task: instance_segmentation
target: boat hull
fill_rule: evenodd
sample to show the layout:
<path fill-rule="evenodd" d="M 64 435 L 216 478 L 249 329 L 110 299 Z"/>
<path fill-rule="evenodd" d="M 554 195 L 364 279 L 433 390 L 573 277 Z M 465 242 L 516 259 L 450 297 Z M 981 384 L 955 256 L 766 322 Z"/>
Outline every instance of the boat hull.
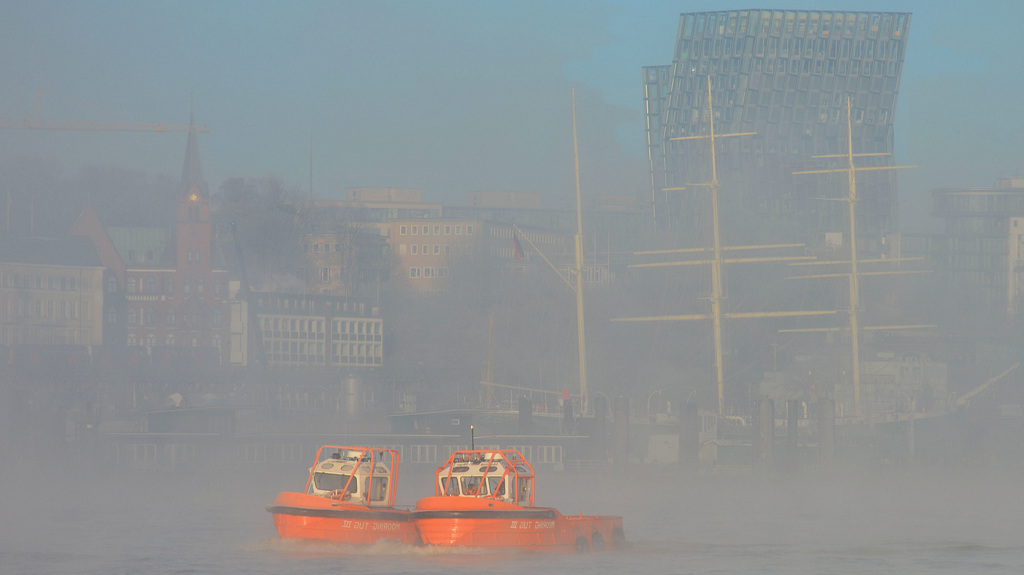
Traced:
<path fill-rule="evenodd" d="M 411 514 L 424 544 L 442 546 L 460 546 L 499 549 L 520 549 L 563 553 L 597 551 L 615 548 L 624 542 L 621 516 L 565 516 L 552 508 L 529 508 L 494 500 L 438 496 L 421 499 Z"/>
<path fill-rule="evenodd" d="M 406 544 L 420 544 L 420 537 L 408 511 L 389 508 L 372 508 L 307 494 L 283 492 L 266 509 L 273 514 L 274 524 L 280 537 L 284 539 L 310 539 L 352 544 L 371 544 L 383 540 L 392 540 Z"/>

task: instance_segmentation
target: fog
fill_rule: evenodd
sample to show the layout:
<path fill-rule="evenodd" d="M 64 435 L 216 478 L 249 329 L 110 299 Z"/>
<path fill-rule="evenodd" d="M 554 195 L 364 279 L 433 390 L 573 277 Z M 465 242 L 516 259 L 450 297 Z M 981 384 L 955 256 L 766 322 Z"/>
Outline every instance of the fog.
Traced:
<path fill-rule="evenodd" d="M 308 191 L 311 138 L 314 195 L 331 199 L 353 186 L 416 187 L 438 201 L 460 201 L 464 192 L 479 189 L 541 192 L 547 207 L 565 207 L 572 187 L 571 150 L 567 144 L 570 88 L 577 87 L 583 193 L 636 193 L 646 177 L 640 66 L 670 63 L 679 12 L 722 9 L 716 2 L 519 2 L 508 4 L 467 2 L 267 3 L 258 6 L 193 2 L 123 6 L 53 2 L 4 2 L 0 7 L 0 118 L 18 121 L 33 117 L 41 88 L 41 120 L 187 124 L 190 105 L 211 131 L 202 138 L 208 180 L 214 189 L 230 177 L 275 175 Z M 854 9 L 914 12 L 913 31 L 896 112 L 897 163 L 921 167 L 900 175 L 904 225 L 927 226 L 927 190 L 944 186 L 984 186 L 1020 171 L 1021 120 L 1012 97 L 1021 78 L 1019 36 L 1013 27 L 1022 9 L 1012 2 L 979 2 L 967 9 L 957 1 L 858 2 Z M 71 172 L 84 165 L 107 164 L 155 175 L 180 173 L 180 142 L 170 134 L 2 130 L 0 150 L 7 161 L 34 156 L 58 162 Z M 815 1 L 814 9 L 847 9 L 845 2 Z M 773 3 L 775 8 L 805 8 L 806 2 Z"/>
<path fill-rule="evenodd" d="M 968 472 L 933 474 L 854 471 L 800 476 L 704 476 L 635 469 L 626 474 L 589 476 L 542 472 L 538 474 L 538 505 L 556 505 L 562 512 L 622 514 L 629 543 L 624 550 L 592 556 L 565 556 L 430 549 L 383 544 L 360 548 L 335 544 L 279 540 L 263 507 L 279 489 L 301 489 L 302 472 L 207 470 L 180 475 L 142 474 L 121 475 L 98 471 L 86 462 L 81 462 L 73 480 L 50 473 L 4 470 L 1 503 L 5 571 L 16 573 L 202 572 L 207 573 L 317 573 L 329 568 L 361 573 L 472 573 L 487 565 L 489 571 L 503 574 L 541 568 L 553 573 L 575 573 L 582 569 L 603 573 L 642 567 L 672 572 L 854 573 L 873 572 L 929 573 L 934 571 L 1012 573 L 1024 566 L 1019 520 L 1022 509 L 1014 475 Z M 411 504 L 418 490 L 404 488 L 419 477 L 403 475 L 401 504 Z M 71 461 L 61 457 L 46 468 Z"/>
<path fill-rule="evenodd" d="M 637 252 L 710 245 L 709 200 L 698 199 L 669 226 L 650 225 L 641 66 L 670 64 L 680 12 L 721 9 L 716 2 L 371 2 L 110 4 L 0 1 L 0 132 L 0 571 L 15 573 L 324 573 L 553 572 L 765 572 L 770 573 L 1019 572 L 1024 565 L 1018 474 L 1024 465 L 1024 378 L 1019 311 L 1008 311 L 1004 289 L 1017 290 L 1020 238 L 1005 221 L 997 236 L 967 240 L 1000 248 L 972 268 L 956 257 L 900 264 L 906 275 L 873 275 L 859 287 L 860 333 L 857 392 L 848 326 L 851 301 L 846 275 L 807 283 L 786 265 L 727 266 L 721 304 L 726 315 L 794 310 L 829 312 L 819 318 L 725 318 L 721 327 L 724 406 L 718 406 L 714 331 L 708 318 L 715 288 L 707 265 L 636 269 L 657 259 Z M 537 503 L 571 513 L 621 515 L 630 546 L 607 555 L 556 557 L 380 545 L 362 548 L 279 539 L 265 508 L 279 491 L 300 491 L 315 447 L 326 443 L 393 445 L 403 448 L 398 500 L 403 508 L 432 493 L 433 471 L 450 451 L 472 443 L 526 449 L 537 468 Z M 854 9 L 914 12 L 895 118 L 895 163 L 916 165 L 899 175 L 898 232 L 953 232 L 974 225 L 933 215 L 932 191 L 947 187 L 991 188 L 998 179 L 1022 175 L 1020 22 L 1024 9 L 1015 4 L 906 1 L 857 3 Z M 445 260 L 443 289 L 412 289 L 393 239 L 367 206 L 316 204 L 343 198 L 350 188 L 415 188 L 422 200 L 398 221 L 421 222 L 432 206 L 469 210 L 466 193 L 492 190 L 537 195 L 522 229 L 511 230 L 517 215 L 449 217 L 485 227 L 478 244 Z M 288 358 L 288 341 L 257 348 L 255 336 L 282 339 L 269 324 L 308 302 L 327 302 L 326 333 L 384 348 L 378 363 L 337 365 Z M 137 287 L 132 271 L 178 272 L 187 243 L 146 256 L 201 218 L 182 215 L 188 149 L 197 153 L 209 192 L 209 241 L 186 257 L 220 275 Z M 589 413 L 582 413 L 574 282 L 558 275 L 572 266 L 575 198 L 572 102 L 575 92 L 584 219 L 582 239 Z M 735 196 L 723 199 L 723 242 L 787 243 L 793 234 L 752 221 Z M 191 114 L 209 133 L 104 131 L 101 122 L 187 123 Z M 769 256 L 839 259 L 845 250 L 824 244 L 766 251 Z M 36 116 L 42 122 L 89 122 L 91 130 L 6 129 Z M 181 328 L 179 337 L 136 339 L 124 325 Z M 216 326 L 232 341 L 190 339 L 199 325 Z M 68 235 L 92 212 L 103 236 Z M 610 196 L 637 200 L 638 209 L 597 209 Z M 96 324 L 104 337 L 84 344 L 76 334 Z M 328 250 L 344 260 L 315 264 L 321 244 Z M 133 237 L 132 257 L 109 250 Z M 812 9 L 849 9 L 841 2 L 821 0 Z M 87 306 L 89 293 L 120 303 Z M 58 292 L 75 292 L 69 316 Z M 221 308 L 197 304 L 214 292 Z M 618 322 L 668 315 L 676 321 Z M 878 325 L 919 326 L 910 334 Z M 68 268 L 80 283 L 60 284 Z M 930 246 L 956 239 L 929 235 Z M 577 412 L 564 417 L 564 395 Z M 827 194 L 845 193 L 835 178 Z M 772 8 L 806 7 L 786 0 Z"/>

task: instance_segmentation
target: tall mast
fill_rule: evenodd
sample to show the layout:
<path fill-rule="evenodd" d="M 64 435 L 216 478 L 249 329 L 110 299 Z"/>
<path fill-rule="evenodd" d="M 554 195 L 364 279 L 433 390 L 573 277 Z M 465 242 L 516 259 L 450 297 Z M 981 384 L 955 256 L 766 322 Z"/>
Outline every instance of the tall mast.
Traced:
<path fill-rule="evenodd" d="M 848 151 L 847 155 L 848 163 L 848 187 L 849 191 L 847 201 L 849 214 L 851 261 L 851 272 L 849 280 L 849 318 L 851 334 L 853 388 L 854 394 L 855 416 L 861 419 L 860 382 L 859 352 L 858 310 L 859 306 L 859 284 L 857 264 L 856 233 L 856 181 L 852 147 L 852 125 L 850 115 L 851 101 L 847 98 L 846 114 Z"/>
<path fill-rule="evenodd" d="M 711 264 L 712 272 L 712 289 L 711 302 L 718 402 L 718 412 L 721 416 L 724 412 L 724 381 L 722 361 L 721 316 L 720 301 L 722 297 L 721 266 L 722 262 L 721 255 L 719 220 L 719 204 L 718 195 L 720 186 L 717 177 L 715 145 L 714 120 L 712 102 L 711 80 L 709 75 L 707 81 L 709 121 L 709 139 L 711 155 L 712 179 L 710 184 L 712 211 L 713 245 L 713 256 Z"/>
<path fill-rule="evenodd" d="M 588 398 L 587 391 L 586 364 L 586 353 L 584 323 L 584 314 L 581 271 L 582 263 L 582 218 L 580 180 L 578 146 L 575 105 L 575 91 L 573 88 L 572 95 L 573 140 L 576 194 L 577 222 L 575 240 L 575 272 L 576 280 L 575 284 L 578 330 L 578 350 L 581 405 L 581 413 L 586 415 Z"/>
<path fill-rule="evenodd" d="M 836 200 L 847 202 L 850 239 L 849 306 L 848 311 L 851 346 L 852 380 L 855 417 L 859 420 L 862 416 L 860 391 L 859 332 L 858 312 L 859 308 L 859 277 L 856 240 L 856 206 L 857 200 L 855 171 L 870 171 L 912 168 L 916 166 L 889 166 L 857 168 L 854 163 L 854 157 L 877 156 L 888 156 L 888 153 L 863 153 L 855 154 L 852 149 L 851 99 L 846 99 L 847 152 L 843 154 L 819 155 L 812 158 L 846 158 L 848 167 L 836 169 L 797 171 L 792 174 L 822 174 L 846 172 L 848 179 L 848 193 L 846 198 Z M 930 325 L 905 325 L 903 326 L 882 326 L 868 327 L 864 329 L 917 329 L 935 327 Z M 895 262 L 904 261 L 902 257 L 882 260 L 863 260 L 867 262 Z M 869 275 L 916 273 L 911 271 L 904 272 L 873 272 Z M 820 275 L 802 276 L 803 279 L 818 277 L 834 277 L 835 273 Z M 782 331 L 821 331 L 813 327 L 809 330 L 779 330 Z M 823 264 L 833 264 L 845 262 L 817 262 Z"/>

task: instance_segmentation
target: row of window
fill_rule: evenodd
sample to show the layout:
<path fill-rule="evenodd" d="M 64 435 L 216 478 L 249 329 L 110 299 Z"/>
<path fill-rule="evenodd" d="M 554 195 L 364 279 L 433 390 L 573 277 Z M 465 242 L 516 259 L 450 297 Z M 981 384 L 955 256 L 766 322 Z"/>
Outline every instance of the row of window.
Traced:
<path fill-rule="evenodd" d="M 323 352 L 323 344 L 311 344 L 307 345 L 303 342 L 279 342 L 274 342 L 273 346 L 268 344 L 264 348 L 271 348 L 266 351 L 267 357 L 271 362 L 278 364 L 287 364 L 326 365 L 328 361 L 335 366 L 376 365 L 382 365 L 383 361 L 380 344 L 373 345 L 367 344 L 358 344 L 358 347 L 351 347 L 357 344 L 342 344 L 334 346 L 334 355 L 329 358 Z"/>
<path fill-rule="evenodd" d="M 264 332 L 284 333 L 284 337 L 300 338 L 304 334 L 324 334 L 324 319 L 305 319 L 281 317 L 263 317 L 262 324 Z M 336 336 L 340 334 L 351 334 L 380 336 L 382 332 L 382 321 L 342 320 L 337 318 L 333 323 L 333 332 Z"/>
<path fill-rule="evenodd" d="M 409 278 L 445 278 L 449 277 L 449 268 L 445 267 L 440 267 L 436 268 L 432 267 L 409 267 Z"/>
<path fill-rule="evenodd" d="M 354 315 L 365 315 L 368 307 L 372 310 L 372 305 L 367 307 L 367 302 L 353 299 L 324 297 L 292 296 L 285 294 L 257 294 L 257 307 L 262 310 L 269 309 L 299 310 L 315 314 L 320 313 L 329 313 L 333 311 L 345 313 L 350 312 Z"/>
<path fill-rule="evenodd" d="M 452 235 L 453 226 L 448 224 L 443 225 L 437 224 L 425 224 L 421 225 L 412 225 L 408 227 L 412 235 L 418 235 L 421 231 L 423 235 L 431 235 L 431 229 L 433 230 L 432 235 L 442 235 L 441 231 L 443 230 L 443 235 Z M 463 225 L 454 225 L 454 235 L 463 235 Z M 465 235 L 473 235 L 473 225 L 467 224 L 465 227 Z M 400 235 L 407 235 L 407 225 L 400 225 Z"/>
<path fill-rule="evenodd" d="M 68 345 L 79 344 L 78 330 L 71 328 L 56 328 L 36 326 L 1 326 L 0 331 L 0 344 L 10 345 L 23 344 Z"/>
<path fill-rule="evenodd" d="M 172 307 L 164 311 L 163 326 L 170 328 L 176 327 L 179 316 L 182 327 L 200 327 L 200 315 L 198 310 L 184 311 L 179 314 Z M 125 325 L 130 326 L 142 325 L 148 327 L 153 327 L 157 325 L 157 310 L 153 308 L 145 308 L 127 307 Z M 210 315 L 213 327 L 220 327 L 223 322 L 223 312 L 219 309 L 215 309 Z M 108 308 L 106 312 L 106 324 L 118 324 L 118 311 L 114 308 Z"/>
<path fill-rule="evenodd" d="M 680 45 L 680 60 L 704 58 L 755 57 L 805 58 L 810 59 L 841 58 L 891 60 L 898 60 L 904 44 L 899 40 L 885 41 L 843 39 L 843 40 L 789 38 L 725 39 L 714 39 L 706 38 L 702 40 L 683 40 Z"/>
<path fill-rule="evenodd" d="M 873 38 L 879 35 L 897 37 L 902 37 L 908 22 L 908 15 L 900 13 L 856 13 L 804 11 L 749 11 L 687 14 L 683 17 L 682 36 L 691 37 L 702 33 L 708 35 L 721 35 L 748 34 L 752 36 L 791 34 L 827 37 L 831 35 L 852 37 L 856 33 Z"/>
<path fill-rule="evenodd" d="M 0 275 L 0 285 L 5 288 L 20 288 L 37 289 L 60 290 L 77 290 L 78 284 L 76 276 L 50 275 L 9 273 L 5 272 Z"/>
<path fill-rule="evenodd" d="M 154 334 L 149 334 L 144 337 L 138 337 L 133 334 L 129 334 L 126 339 L 126 344 L 129 346 L 144 345 L 150 347 L 154 347 L 158 345 L 158 337 Z M 164 339 L 162 345 L 170 347 L 177 345 L 175 334 L 167 334 Z M 183 339 L 182 345 L 197 347 L 200 345 L 200 340 L 196 337 Z M 212 337 L 211 345 L 219 349 L 221 346 L 222 340 L 220 336 L 216 335 Z"/>
<path fill-rule="evenodd" d="M 452 247 L 449 243 L 442 246 L 438 244 L 434 244 L 431 251 L 431 246 L 425 244 L 421 246 L 414 244 L 408 246 L 405 244 L 400 244 L 399 249 L 399 254 L 404 256 L 408 254 L 415 255 L 442 255 L 451 255 L 452 251 Z"/>
<path fill-rule="evenodd" d="M 0 307 L 2 314 L 2 319 L 7 320 L 18 318 L 35 318 L 56 320 L 93 319 L 89 302 L 81 302 L 81 309 L 83 317 L 79 318 L 78 309 L 78 302 L 74 300 L 44 300 L 38 299 L 26 301 L 20 298 L 4 298 Z"/>
<path fill-rule="evenodd" d="M 163 277 L 158 280 L 155 276 L 149 275 L 141 279 L 131 276 L 127 277 L 127 294 L 137 294 L 135 293 L 173 295 L 175 286 L 174 277 Z M 115 293 L 118 287 L 116 277 L 111 276 L 106 280 L 108 293 Z M 193 281 L 189 278 L 185 278 L 182 283 L 184 295 L 192 294 Z M 204 278 L 195 278 L 195 293 L 204 294 Z M 213 280 L 214 295 L 221 296 L 222 285 L 220 280 Z"/>

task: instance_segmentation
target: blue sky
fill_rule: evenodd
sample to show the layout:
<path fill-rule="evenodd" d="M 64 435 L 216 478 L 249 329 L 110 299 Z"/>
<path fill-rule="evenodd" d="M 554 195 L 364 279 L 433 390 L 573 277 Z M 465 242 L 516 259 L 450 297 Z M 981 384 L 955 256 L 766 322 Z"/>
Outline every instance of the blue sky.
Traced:
<path fill-rule="evenodd" d="M 421 187 L 427 200 L 461 202 L 465 192 L 484 189 L 541 192 L 547 207 L 566 206 L 573 198 L 570 92 L 576 88 L 583 193 L 631 193 L 646 189 L 640 66 L 670 63 L 680 12 L 753 7 L 909 11 L 913 16 L 896 120 L 897 162 L 921 166 L 899 175 L 904 230 L 926 226 L 927 191 L 944 186 L 990 187 L 996 179 L 1024 172 L 1024 117 L 1015 101 L 1024 80 L 1024 40 L 1018 30 L 1024 19 L 1024 3 L 985 1 L 829 1 L 730 5 L 712 1 L 421 1 L 216 1 L 0 1 L 0 118 L 19 119 L 31 116 L 42 87 L 42 119 L 59 120 L 187 123 L 191 100 L 198 120 L 212 129 L 199 140 L 207 180 L 214 190 L 228 177 L 274 175 L 308 190 L 312 155 L 314 195 L 335 199 L 349 186 Z M 108 164 L 153 174 L 180 175 L 185 135 L 0 130 L 0 163 L 41 156 L 71 173 L 82 165 Z"/>

